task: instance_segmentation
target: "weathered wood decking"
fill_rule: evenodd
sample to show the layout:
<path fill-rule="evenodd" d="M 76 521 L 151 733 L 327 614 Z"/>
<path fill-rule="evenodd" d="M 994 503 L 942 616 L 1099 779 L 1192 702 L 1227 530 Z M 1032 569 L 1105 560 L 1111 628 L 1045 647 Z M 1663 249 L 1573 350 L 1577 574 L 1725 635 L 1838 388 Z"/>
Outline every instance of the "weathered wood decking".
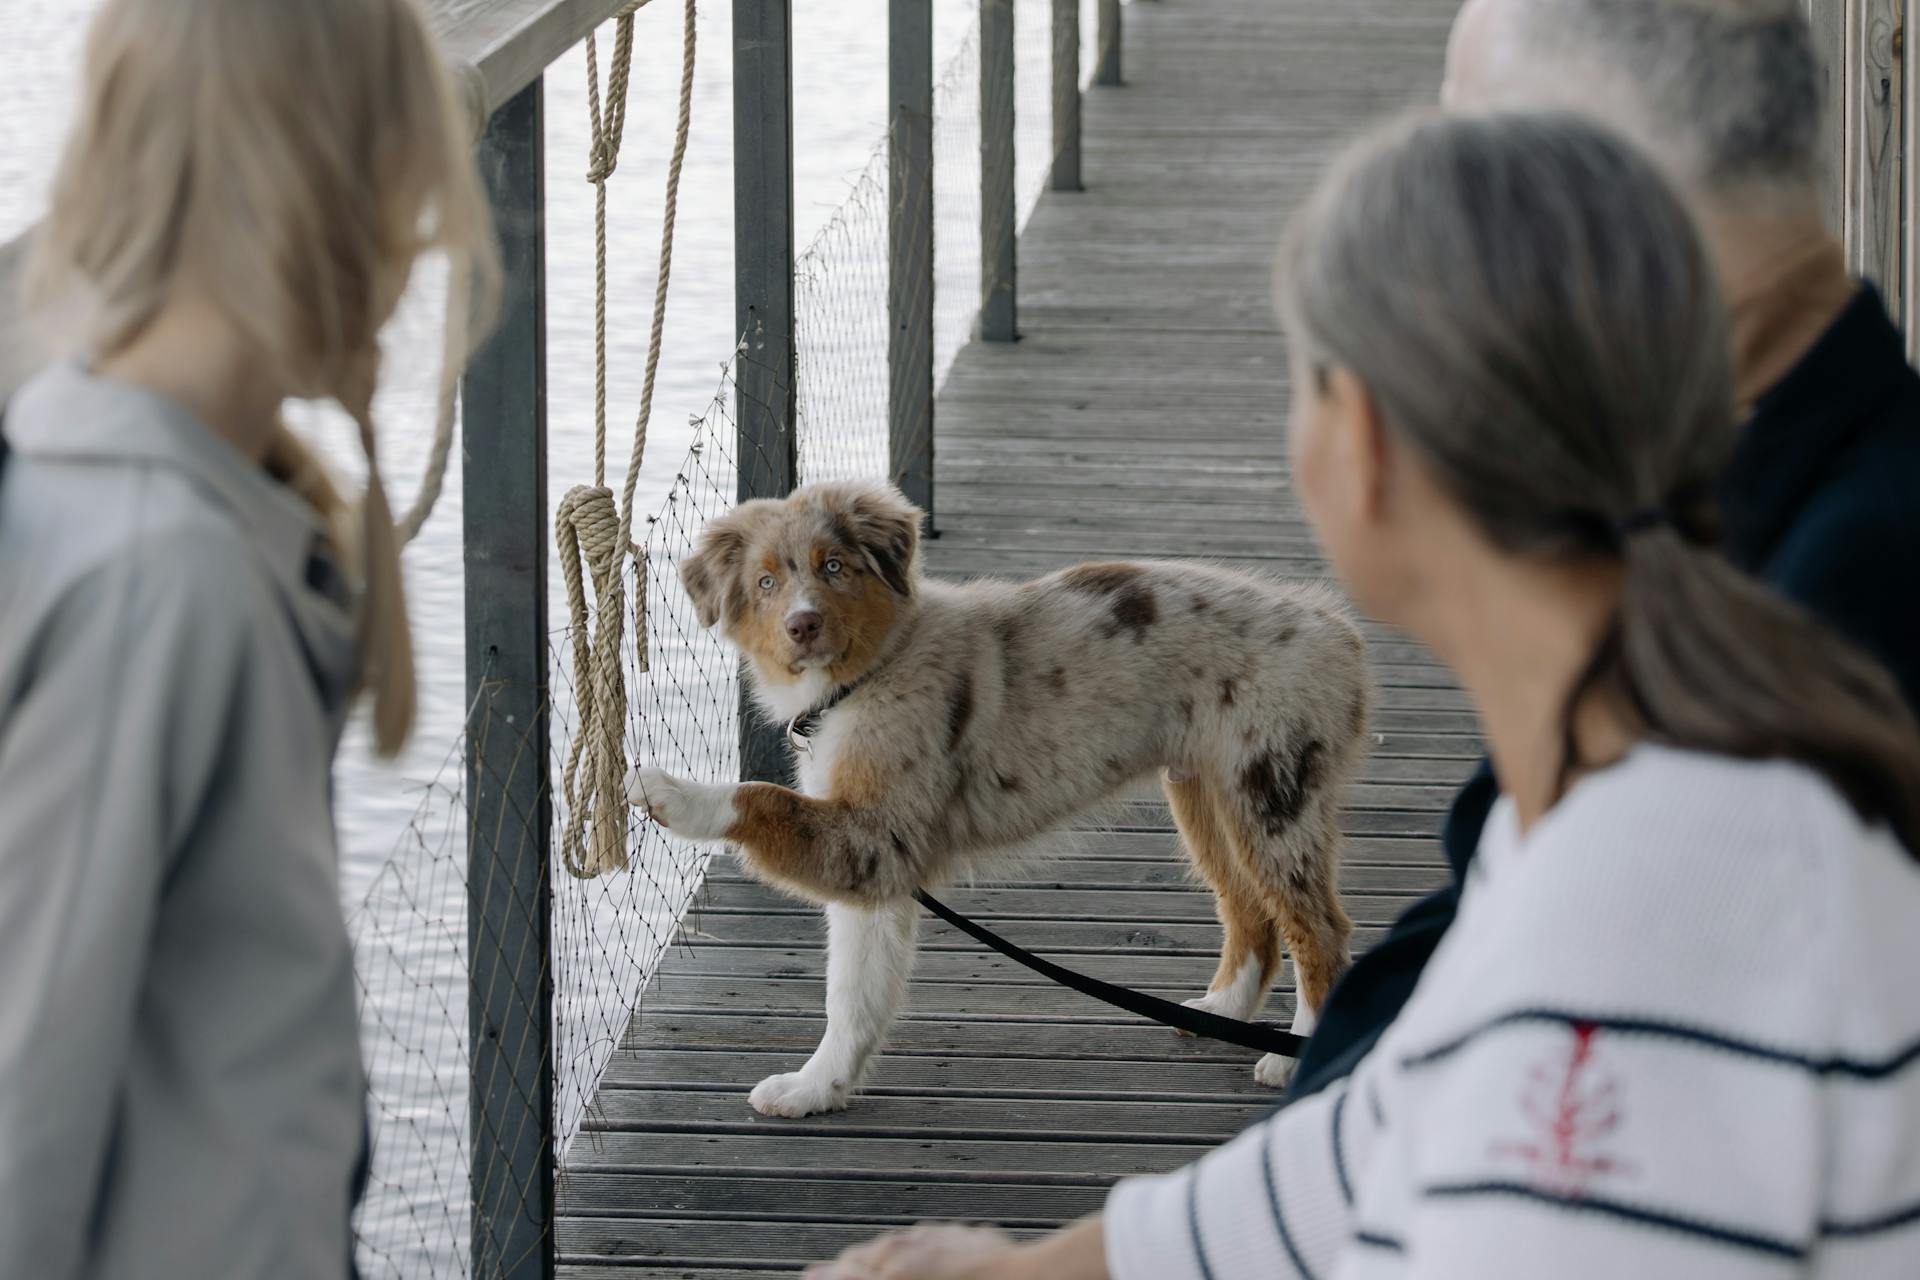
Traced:
<path fill-rule="evenodd" d="M 1198 556 L 1313 577 L 1325 572 L 1285 486 L 1285 357 L 1268 308 L 1267 269 L 1278 221 L 1310 184 L 1326 151 L 1366 118 L 1432 97 L 1453 0 L 1141 0 L 1127 10 L 1126 87 L 1090 93 L 1085 112 L 1086 194 L 1047 197 L 1021 243 L 1021 343 L 967 348 L 939 400 L 936 573 L 1028 575 L 1094 556 Z M 757 1117 L 744 1095 L 764 1074 L 798 1068 L 822 1031 L 822 935 L 816 912 L 747 882 L 723 860 L 604 1082 L 589 1129 L 574 1146 L 560 1196 L 559 1252 L 575 1280 L 655 1276 L 740 1280 L 828 1256 L 848 1242 L 924 1216 L 966 1217 L 1035 1230 L 1096 1209 L 1113 1177 L 1174 1167 L 1237 1132 L 1273 1102 L 1249 1077 L 1255 1054 L 1178 1037 L 1058 989 L 929 921 L 909 1007 L 866 1097 L 844 1114 L 788 1122 Z M 1017 883 L 955 895 L 956 904 L 1070 966 L 1181 999 L 1204 989 L 1220 942 L 1209 895 L 1191 886 L 1163 804 L 1143 788 L 1117 826 L 1061 838 L 1062 860 L 1041 863 Z M 1375 755 L 1351 798 L 1345 888 L 1361 946 L 1443 873 L 1429 835 L 1479 747 L 1464 698 L 1425 653 L 1383 628 L 1369 627 L 1381 687 Z M 1290 971 L 1266 1012 L 1283 1017 L 1293 1002 Z"/>

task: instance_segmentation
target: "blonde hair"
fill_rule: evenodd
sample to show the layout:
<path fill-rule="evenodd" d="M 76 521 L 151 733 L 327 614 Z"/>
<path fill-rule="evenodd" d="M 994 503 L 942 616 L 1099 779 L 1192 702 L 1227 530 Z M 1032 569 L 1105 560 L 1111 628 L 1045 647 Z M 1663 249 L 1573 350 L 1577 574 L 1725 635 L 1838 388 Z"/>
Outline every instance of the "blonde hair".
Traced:
<path fill-rule="evenodd" d="M 473 157 L 470 117 L 414 0 L 107 0 L 90 31 L 81 109 L 57 173 L 50 213 L 36 238 L 27 289 L 36 308 L 81 303 L 80 342 L 97 359 L 133 343 L 187 281 L 255 342 L 291 396 L 336 401 L 357 424 L 369 471 L 356 540 L 363 587 L 360 684 L 372 694 L 375 748 L 390 757 L 406 743 L 416 711 L 414 667 L 394 522 L 378 468 L 371 407 L 380 364 L 379 337 L 419 256 L 438 249 L 450 259 L 446 398 L 498 274 L 489 209 Z M 269 450 L 267 468 L 338 527 L 346 505 L 307 445 L 279 423 Z"/>

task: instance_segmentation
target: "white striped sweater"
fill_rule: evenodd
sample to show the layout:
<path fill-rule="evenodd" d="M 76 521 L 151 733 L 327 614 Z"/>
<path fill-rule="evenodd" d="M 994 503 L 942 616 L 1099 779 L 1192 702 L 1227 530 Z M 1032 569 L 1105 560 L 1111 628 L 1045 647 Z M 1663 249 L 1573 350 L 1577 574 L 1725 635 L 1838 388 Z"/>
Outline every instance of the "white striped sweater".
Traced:
<path fill-rule="evenodd" d="M 1109 1196 L 1104 1223 L 1108 1267 L 1117 1280 L 1271 1280 L 1275 1278 L 1498 1277 L 1862 1277 L 1920 1279 L 1920 867 L 1884 832 L 1866 830 L 1835 790 L 1807 769 L 1640 746 L 1622 763 L 1586 779 L 1522 838 L 1509 799 L 1493 812 L 1458 916 L 1404 1011 L 1348 1082 L 1288 1107 L 1186 1170 L 1123 1182 Z"/>

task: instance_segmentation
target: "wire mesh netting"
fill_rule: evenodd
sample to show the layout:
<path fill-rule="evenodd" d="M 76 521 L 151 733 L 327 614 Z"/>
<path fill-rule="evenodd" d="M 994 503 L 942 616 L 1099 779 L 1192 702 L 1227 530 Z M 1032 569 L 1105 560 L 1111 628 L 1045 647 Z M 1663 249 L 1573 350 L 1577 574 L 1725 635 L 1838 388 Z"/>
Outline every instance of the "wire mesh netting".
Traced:
<path fill-rule="evenodd" d="M 361 988 L 374 1137 L 370 1185 L 357 1222 L 361 1263 L 369 1276 L 436 1276 L 469 1274 L 469 842 L 473 867 L 508 878 L 541 847 L 529 825 L 548 815 L 474 802 L 470 758 L 484 777 L 506 789 L 537 764 L 538 724 L 503 723 L 485 698 L 476 699 L 467 734 L 450 748 L 439 776 L 426 786 L 402 841 L 351 916 Z M 625 1040 L 647 978 L 665 954 L 703 876 L 708 854 L 624 813 L 626 866 L 593 879 L 575 879 L 554 868 L 546 965 L 552 991 L 555 1155 L 563 1168 L 608 1061 Z M 629 757 L 694 777 L 726 776 L 738 767 L 738 693 L 736 661 L 718 638 L 701 627 L 678 584 L 677 561 L 691 548 L 706 520 L 733 507 L 737 474 L 733 376 L 729 371 L 682 462 L 665 503 L 637 534 L 645 570 L 648 666 L 641 674 L 636 639 L 629 631 L 622 657 L 631 692 L 625 737 Z M 550 646 L 551 695 L 545 706 L 548 778 L 561 777 L 579 724 L 564 631 Z M 545 789 L 555 829 L 567 820 L 565 793 Z M 628 599 L 642 588 L 642 575 L 628 562 Z M 534 992 L 514 993 L 531 1010 Z"/>
<path fill-rule="evenodd" d="M 526 716 L 499 714 L 514 699 L 480 696 L 434 778 L 423 786 L 404 834 L 350 917 L 361 989 L 373 1141 L 369 1190 L 356 1221 L 360 1264 L 369 1277 L 461 1276 L 492 1269 L 474 1265 L 470 1205 L 473 1092 L 514 1091 L 529 1108 L 539 1103 L 533 1081 L 515 1075 L 471 1084 L 470 951 L 503 946 L 502 938 L 469 920 L 470 872 L 514 880 L 569 820 L 561 779 L 580 728 L 568 628 L 549 638 L 549 691 Z M 627 690 L 626 757 L 693 778 L 735 777 L 740 749 L 738 664 L 731 650 L 700 625 L 676 572 L 707 520 L 733 508 L 741 473 L 787 475 L 786 459 L 738 456 L 741 385 L 794 398 L 798 479 L 887 475 L 926 441 L 889 441 L 890 235 L 889 147 L 882 138 L 841 204 L 795 264 L 797 379 L 790 389 L 765 374 L 745 342 L 728 365 L 662 504 L 634 533 L 640 556 L 625 563 L 626 600 L 645 594 L 644 638 L 629 624 L 620 660 Z M 563 1180 L 572 1147 L 593 1142 L 592 1099 L 610 1060 L 629 1039 L 649 978 L 671 946 L 701 884 L 709 856 L 623 811 L 625 866 L 588 880 L 553 869 L 545 952 L 533 964 L 551 989 L 553 1154 Z M 981 297 L 981 47 L 977 17 L 969 16 L 968 35 L 935 76 L 933 264 L 911 263 L 919 289 L 902 302 L 933 329 L 931 380 L 939 379 L 970 336 Z M 1051 169 L 1051 0 L 1017 0 L 1014 6 L 1015 219 L 1025 221 Z M 513 988 L 523 1032 L 533 1027 L 538 988 Z M 495 1188 L 494 1203 L 535 1205 L 537 1186 Z M 512 902 L 510 908 L 534 919 L 540 904 Z M 1082 30 L 1091 30 L 1092 0 L 1083 2 Z M 1004 191 L 987 191 L 986 207 L 1004 203 Z M 745 413 L 773 412 L 750 396 Z M 500 803 L 497 790 L 532 802 Z M 526 956 L 499 957 L 505 971 Z"/>

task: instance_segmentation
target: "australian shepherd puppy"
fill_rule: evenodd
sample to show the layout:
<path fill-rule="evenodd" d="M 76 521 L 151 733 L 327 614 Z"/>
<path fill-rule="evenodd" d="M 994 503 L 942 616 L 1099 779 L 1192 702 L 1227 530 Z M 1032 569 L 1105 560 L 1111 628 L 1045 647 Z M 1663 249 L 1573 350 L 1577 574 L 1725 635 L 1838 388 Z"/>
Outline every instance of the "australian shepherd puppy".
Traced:
<path fill-rule="evenodd" d="M 827 1032 L 802 1070 L 762 1080 L 749 1099 L 765 1115 L 798 1116 L 844 1108 L 860 1083 L 905 995 L 916 942 L 915 887 L 935 888 L 989 869 L 996 857 L 1158 770 L 1189 855 L 1215 893 L 1226 940 L 1208 994 L 1189 1003 L 1241 1020 L 1258 1010 L 1280 968 L 1282 940 L 1294 959 L 1301 998 L 1293 1027 L 1304 1031 L 1347 961 L 1351 924 L 1337 897 L 1338 806 L 1365 739 L 1370 687 L 1360 632 L 1326 591 L 1189 563 L 1088 563 L 1029 582 L 933 583 L 918 571 L 921 512 L 886 484 L 836 481 L 805 486 L 783 501 L 751 501 L 708 525 L 681 574 L 703 625 L 716 625 L 749 659 L 757 702 L 788 728 L 796 749 L 798 787 L 683 780 L 644 766 L 629 775 L 630 800 L 678 836 L 732 842 L 761 879 L 825 906 L 828 921 Z M 1255 1069 L 1261 1082 L 1285 1084 L 1293 1062 L 1270 1054 Z"/>

